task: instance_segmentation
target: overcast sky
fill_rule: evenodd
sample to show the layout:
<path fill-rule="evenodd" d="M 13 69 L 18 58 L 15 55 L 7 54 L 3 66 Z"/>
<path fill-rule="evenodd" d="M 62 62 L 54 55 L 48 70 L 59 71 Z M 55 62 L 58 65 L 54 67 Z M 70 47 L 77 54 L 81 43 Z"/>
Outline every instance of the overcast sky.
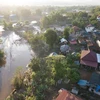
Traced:
<path fill-rule="evenodd" d="M 13 5 L 100 5 L 100 0 L 0 0 L 0 4 Z"/>

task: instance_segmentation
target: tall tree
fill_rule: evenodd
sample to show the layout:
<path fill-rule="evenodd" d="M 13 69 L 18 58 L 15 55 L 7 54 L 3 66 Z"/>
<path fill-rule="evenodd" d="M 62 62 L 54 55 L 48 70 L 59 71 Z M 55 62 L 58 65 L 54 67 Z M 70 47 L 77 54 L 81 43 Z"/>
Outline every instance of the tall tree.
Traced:
<path fill-rule="evenodd" d="M 65 38 L 67 39 L 69 35 L 70 28 L 68 27 L 65 28 L 63 33 Z"/>
<path fill-rule="evenodd" d="M 47 30 L 44 34 L 45 39 L 47 44 L 49 44 L 50 47 L 54 47 L 53 46 L 57 39 L 57 35 L 55 31 L 51 29 L 47 29 Z"/>

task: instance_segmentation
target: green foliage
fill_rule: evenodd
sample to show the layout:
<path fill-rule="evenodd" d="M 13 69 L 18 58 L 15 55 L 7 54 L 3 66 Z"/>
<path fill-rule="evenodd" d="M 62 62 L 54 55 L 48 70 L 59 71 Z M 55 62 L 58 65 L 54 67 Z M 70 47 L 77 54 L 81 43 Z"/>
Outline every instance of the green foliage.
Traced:
<path fill-rule="evenodd" d="M 22 18 L 29 18 L 30 14 L 31 16 L 31 11 L 28 9 L 20 9 L 20 14 Z"/>
<path fill-rule="evenodd" d="M 21 89 L 23 86 L 23 77 L 21 73 L 21 70 L 19 69 L 18 68 L 17 72 L 12 81 L 12 85 L 16 88 L 14 89 Z"/>
<path fill-rule="evenodd" d="M 49 48 L 47 44 L 43 41 L 43 36 L 41 35 L 34 35 L 30 32 L 29 31 L 25 33 L 24 36 L 28 41 L 30 44 L 32 48 L 35 52 L 37 56 L 43 56 L 48 52 Z"/>
<path fill-rule="evenodd" d="M 63 33 L 65 38 L 67 39 L 69 36 L 70 32 L 70 28 L 68 27 L 65 28 Z"/>
<path fill-rule="evenodd" d="M 24 100 L 36 100 L 36 97 L 34 96 L 30 97 L 26 97 L 26 99 Z"/>
<path fill-rule="evenodd" d="M 7 24 L 5 20 L 3 21 L 4 29 L 7 29 Z"/>
<path fill-rule="evenodd" d="M 14 100 L 12 96 L 9 96 L 5 99 L 8 100 Z"/>
<path fill-rule="evenodd" d="M 52 48 L 55 43 L 57 39 L 57 35 L 55 31 L 51 29 L 48 29 L 44 34 L 45 39 L 47 44 L 49 44 L 50 48 L 51 46 Z"/>
<path fill-rule="evenodd" d="M 49 15 L 42 18 L 41 20 L 41 24 L 43 28 L 46 28 L 50 25 L 56 24 L 60 24 L 61 22 L 65 22 L 67 19 L 67 17 L 65 17 L 62 15 L 62 11 L 60 10 L 58 11 L 52 11 Z"/>
<path fill-rule="evenodd" d="M 88 13 L 84 12 L 79 12 L 78 15 L 79 17 L 84 18 L 84 17 L 87 18 L 88 17 Z"/>
<path fill-rule="evenodd" d="M 77 82 L 80 78 L 80 73 L 77 71 L 79 70 L 74 68 L 69 70 L 70 73 L 68 77 L 72 83 L 73 83 Z"/>
<path fill-rule="evenodd" d="M 38 15 L 41 15 L 42 13 L 41 9 L 36 9 L 35 13 Z"/>
<path fill-rule="evenodd" d="M 32 70 L 36 72 L 40 70 L 40 65 L 41 67 L 40 63 L 40 59 L 39 58 L 35 59 L 37 58 L 33 58 L 30 64 L 29 65 L 29 66 Z M 34 73 L 33 72 L 33 74 L 34 74 Z"/>
<path fill-rule="evenodd" d="M 43 17 L 41 20 L 41 24 L 42 28 L 47 28 L 50 22 L 48 17 Z"/>
<path fill-rule="evenodd" d="M 12 24 L 11 22 L 8 22 L 4 20 L 3 22 L 4 28 L 6 31 L 7 29 L 12 30 L 13 29 Z"/>
<path fill-rule="evenodd" d="M 3 50 L 0 50 L 0 66 L 3 66 L 6 62 L 5 55 Z"/>

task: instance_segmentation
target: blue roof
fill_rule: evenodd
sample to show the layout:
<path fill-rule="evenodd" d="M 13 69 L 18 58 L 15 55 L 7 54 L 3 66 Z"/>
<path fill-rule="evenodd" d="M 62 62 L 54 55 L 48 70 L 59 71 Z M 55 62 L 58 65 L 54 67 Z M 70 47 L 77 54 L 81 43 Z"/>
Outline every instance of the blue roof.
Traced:
<path fill-rule="evenodd" d="M 96 34 L 100 34 L 100 32 L 93 32 Z"/>
<path fill-rule="evenodd" d="M 88 81 L 86 80 L 79 80 L 78 83 L 78 85 L 82 86 L 86 86 L 88 83 Z"/>
<path fill-rule="evenodd" d="M 99 84 L 96 88 L 96 92 L 98 92 L 100 90 L 100 86 Z"/>

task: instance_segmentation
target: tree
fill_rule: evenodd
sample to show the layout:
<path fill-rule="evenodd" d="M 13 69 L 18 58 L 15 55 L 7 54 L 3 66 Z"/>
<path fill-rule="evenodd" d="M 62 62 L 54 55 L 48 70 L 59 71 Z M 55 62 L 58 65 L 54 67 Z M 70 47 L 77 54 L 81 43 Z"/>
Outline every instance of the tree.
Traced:
<path fill-rule="evenodd" d="M 79 11 L 78 16 L 82 18 L 87 17 L 88 17 L 88 13 L 84 12 L 80 12 Z"/>
<path fill-rule="evenodd" d="M 49 44 L 50 48 L 51 46 L 52 48 L 55 43 L 57 39 L 57 35 L 55 31 L 51 29 L 47 29 L 45 33 L 44 34 L 45 39 L 47 44 Z"/>
<path fill-rule="evenodd" d="M 36 11 L 35 11 L 37 15 L 41 15 L 42 13 L 41 9 L 36 9 Z"/>
<path fill-rule="evenodd" d="M 40 35 L 33 35 L 32 32 L 29 31 L 25 33 L 24 36 L 28 41 L 30 44 L 36 55 L 36 56 L 40 56 L 38 57 L 42 56 L 41 57 L 45 55 L 46 55 L 47 51 L 48 53 L 49 48 L 48 44 L 45 43 L 42 38 L 44 36 Z"/>
<path fill-rule="evenodd" d="M 80 78 L 80 74 L 78 70 L 79 69 L 74 68 L 72 69 L 70 69 L 69 72 L 70 73 L 68 77 L 72 83 L 76 83 Z"/>
<path fill-rule="evenodd" d="M 64 30 L 63 34 L 66 39 L 69 37 L 69 33 L 70 29 L 69 27 L 66 27 Z"/>
<path fill-rule="evenodd" d="M 41 24 L 42 28 L 44 28 L 49 27 L 47 26 L 51 23 L 50 22 L 48 17 L 43 17 L 41 20 Z"/>
<path fill-rule="evenodd" d="M 21 9 L 20 12 L 21 17 L 24 18 L 29 18 L 31 14 L 31 11 L 28 9 Z"/>

